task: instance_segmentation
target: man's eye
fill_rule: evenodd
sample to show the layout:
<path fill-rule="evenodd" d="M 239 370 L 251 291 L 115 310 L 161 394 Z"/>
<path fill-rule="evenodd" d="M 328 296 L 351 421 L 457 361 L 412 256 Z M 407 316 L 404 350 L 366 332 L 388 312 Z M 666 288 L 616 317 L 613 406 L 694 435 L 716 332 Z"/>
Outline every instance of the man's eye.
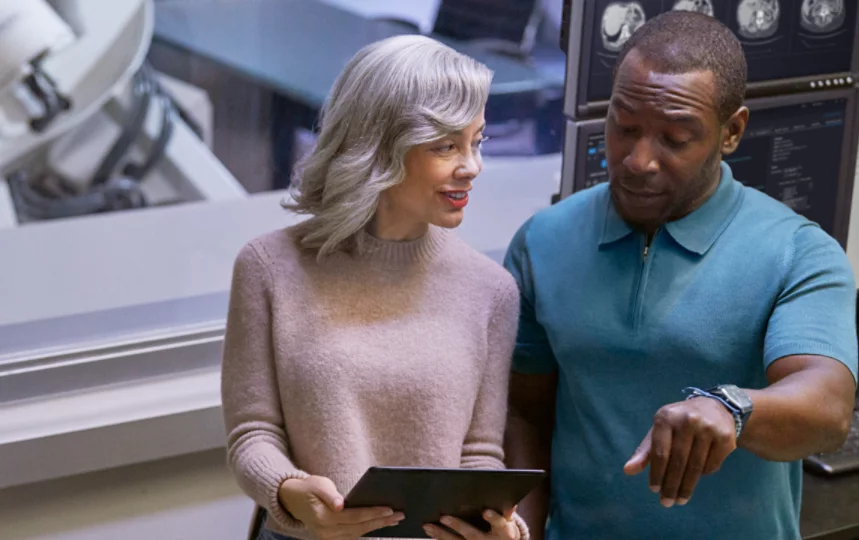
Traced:
<path fill-rule="evenodd" d="M 635 136 L 638 132 L 638 127 L 628 126 L 616 125 L 617 130 L 624 136 Z"/>
<path fill-rule="evenodd" d="M 677 139 L 670 137 L 665 137 L 665 141 L 668 146 L 674 149 L 682 149 L 688 144 L 689 140 L 683 140 Z"/>
<path fill-rule="evenodd" d="M 476 149 L 481 150 L 482 150 L 483 146 L 483 144 L 490 138 L 486 136 L 484 136 L 480 139 L 475 141 L 472 146 Z"/>

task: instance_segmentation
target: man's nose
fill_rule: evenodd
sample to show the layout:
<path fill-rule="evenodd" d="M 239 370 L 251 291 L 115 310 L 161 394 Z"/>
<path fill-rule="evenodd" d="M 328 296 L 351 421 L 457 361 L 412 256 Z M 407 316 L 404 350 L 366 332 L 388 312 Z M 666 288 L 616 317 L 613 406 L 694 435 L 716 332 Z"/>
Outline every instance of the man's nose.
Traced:
<path fill-rule="evenodd" d="M 631 152 L 623 161 L 624 166 L 631 172 L 636 175 L 653 174 L 659 172 L 659 166 L 655 154 L 652 143 L 649 138 L 641 137 L 634 145 Z"/>

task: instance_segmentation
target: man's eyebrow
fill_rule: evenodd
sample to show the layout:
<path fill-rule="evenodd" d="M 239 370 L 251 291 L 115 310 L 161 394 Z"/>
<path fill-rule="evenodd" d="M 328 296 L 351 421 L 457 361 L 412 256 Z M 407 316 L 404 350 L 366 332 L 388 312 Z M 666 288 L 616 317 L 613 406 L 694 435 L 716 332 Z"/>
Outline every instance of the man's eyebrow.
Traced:
<path fill-rule="evenodd" d="M 614 97 L 611 101 L 611 106 L 619 108 L 630 114 L 634 114 L 635 112 L 634 108 L 618 97 Z"/>
<path fill-rule="evenodd" d="M 665 113 L 665 117 L 671 122 L 687 124 L 695 128 L 699 129 L 703 127 L 701 120 L 697 116 L 683 113 Z"/>

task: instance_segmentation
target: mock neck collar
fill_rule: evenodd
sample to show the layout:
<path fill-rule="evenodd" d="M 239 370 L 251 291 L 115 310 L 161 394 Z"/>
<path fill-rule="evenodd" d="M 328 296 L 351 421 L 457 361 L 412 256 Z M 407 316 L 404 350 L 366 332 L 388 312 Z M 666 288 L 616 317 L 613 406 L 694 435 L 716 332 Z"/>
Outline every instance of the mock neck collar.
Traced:
<path fill-rule="evenodd" d="M 400 263 L 404 264 L 428 260 L 434 257 L 440 250 L 450 233 L 442 228 L 430 225 L 426 233 L 422 236 L 414 240 L 403 241 L 383 240 L 376 237 L 363 230 L 359 234 L 358 240 L 361 257 L 372 260 L 377 260 L 389 263 Z"/>

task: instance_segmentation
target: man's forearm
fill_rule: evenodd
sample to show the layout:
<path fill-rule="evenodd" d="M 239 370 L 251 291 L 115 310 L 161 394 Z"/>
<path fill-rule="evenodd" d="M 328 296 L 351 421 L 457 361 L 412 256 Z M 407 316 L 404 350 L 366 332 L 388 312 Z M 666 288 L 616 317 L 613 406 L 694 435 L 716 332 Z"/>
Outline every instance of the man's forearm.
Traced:
<path fill-rule="evenodd" d="M 506 463 L 508 468 L 539 469 L 550 471 L 551 461 L 551 427 L 546 434 L 546 429 L 534 426 L 512 413 L 508 418 L 508 424 L 505 437 L 505 447 Z M 533 540 L 544 540 L 544 530 L 548 514 L 550 491 L 550 482 L 548 477 L 542 486 L 527 496 L 519 505 L 517 511 L 527 523 Z"/>
<path fill-rule="evenodd" d="M 777 382 L 762 390 L 746 390 L 754 405 L 754 410 L 737 444 L 764 459 L 775 461 L 794 461 L 815 453 L 834 450 L 842 445 L 848 431 L 854 399 L 853 378 L 844 366 L 820 365 L 811 365 L 801 370 L 795 370 L 784 376 L 775 375 Z M 775 369 L 789 369 L 791 363 L 802 362 L 802 357 L 794 357 Z"/>

